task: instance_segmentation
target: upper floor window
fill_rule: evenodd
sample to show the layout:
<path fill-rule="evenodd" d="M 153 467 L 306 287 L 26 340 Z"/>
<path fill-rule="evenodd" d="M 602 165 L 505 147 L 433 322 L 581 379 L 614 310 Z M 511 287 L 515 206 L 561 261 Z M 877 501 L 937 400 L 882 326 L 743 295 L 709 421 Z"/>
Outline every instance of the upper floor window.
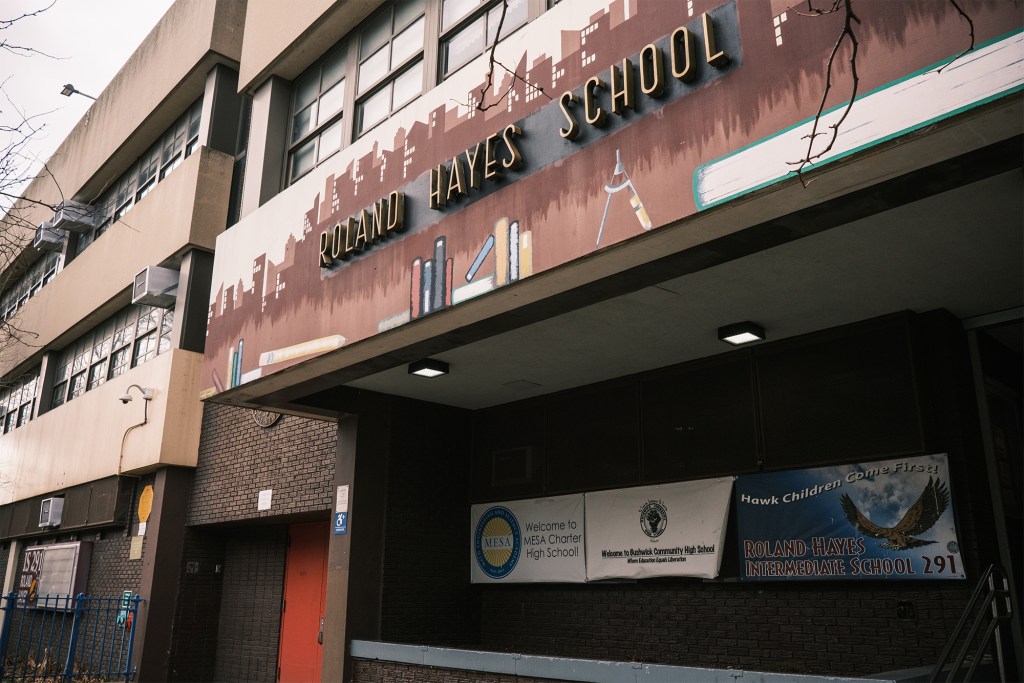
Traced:
<path fill-rule="evenodd" d="M 507 9 L 501 0 L 442 0 L 442 33 L 440 45 L 441 75 L 443 79 L 491 47 L 496 40 L 500 22 L 502 38 L 528 21 L 528 0 L 507 0 Z M 500 20 L 504 8 L 505 14 L 504 21 Z"/>
<path fill-rule="evenodd" d="M 5 321 L 13 317 L 19 308 L 51 281 L 57 272 L 60 261 L 60 252 L 48 252 L 36 261 L 27 271 L 8 286 L 0 297 L 0 321 Z"/>
<path fill-rule="evenodd" d="M 39 369 L 38 367 L 9 383 L 0 384 L 0 431 L 5 434 L 18 427 L 22 426 L 31 420 L 35 402 L 39 376 Z"/>
<path fill-rule="evenodd" d="M 108 381 L 170 349 L 173 323 L 173 310 L 156 308 L 149 306 L 132 305 L 122 310 L 63 350 L 56 359 L 50 408 L 55 408 Z"/>
<path fill-rule="evenodd" d="M 342 114 L 345 97 L 346 77 L 346 56 L 343 48 L 336 49 L 319 64 L 310 69 L 295 83 L 292 110 L 289 161 L 289 174 L 292 181 L 300 177 L 340 149 L 344 141 Z"/>
<path fill-rule="evenodd" d="M 356 135 L 360 135 L 387 118 L 395 111 L 416 98 L 422 93 L 424 77 L 423 51 L 426 33 L 425 0 L 396 0 L 373 17 L 362 29 L 359 36 L 359 61 L 357 70 Z"/>
<path fill-rule="evenodd" d="M 198 147 L 202 102 L 201 97 L 188 108 L 130 168 L 109 184 L 107 189 L 92 204 L 98 217 L 97 226 L 92 231 L 78 236 L 77 245 L 71 256 L 76 256 L 81 253 L 109 228 L 112 223 L 122 218 L 134 204 L 142 199 L 177 166 Z"/>

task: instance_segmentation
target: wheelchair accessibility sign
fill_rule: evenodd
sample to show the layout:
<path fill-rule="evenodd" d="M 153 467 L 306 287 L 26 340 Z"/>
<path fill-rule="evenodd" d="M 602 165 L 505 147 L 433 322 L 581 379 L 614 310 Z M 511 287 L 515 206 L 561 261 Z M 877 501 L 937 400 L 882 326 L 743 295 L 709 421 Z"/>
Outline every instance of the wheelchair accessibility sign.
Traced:
<path fill-rule="evenodd" d="M 347 534 L 347 512 L 337 512 L 334 516 L 334 535 L 342 535 Z"/>

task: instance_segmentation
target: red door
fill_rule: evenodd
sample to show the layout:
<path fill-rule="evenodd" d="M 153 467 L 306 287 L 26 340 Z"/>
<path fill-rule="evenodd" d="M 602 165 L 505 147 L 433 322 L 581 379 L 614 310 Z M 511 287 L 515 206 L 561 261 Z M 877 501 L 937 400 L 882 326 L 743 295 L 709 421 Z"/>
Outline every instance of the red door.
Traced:
<path fill-rule="evenodd" d="M 322 655 L 322 623 L 325 607 L 329 527 L 325 522 L 292 525 L 289 529 L 290 543 L 286 557 L 283 612 L 281 621 L 279 657 L 279 680 L 285 683 L 305 683 L 320 680 Z"/>

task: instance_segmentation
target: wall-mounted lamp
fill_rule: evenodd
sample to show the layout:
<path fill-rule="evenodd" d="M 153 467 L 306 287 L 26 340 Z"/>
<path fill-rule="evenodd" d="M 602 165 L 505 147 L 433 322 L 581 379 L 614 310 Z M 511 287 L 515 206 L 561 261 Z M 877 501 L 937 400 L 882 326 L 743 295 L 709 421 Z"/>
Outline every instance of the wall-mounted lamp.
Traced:
<path fill-rule="evenodd" d="M 153 399 L 154 391 L 152 388 L 144 388 L 136 384 L 131 384 L 127 389 L 125 393 L 119 396 L 118 399 L 125 405 L 133 400 L 130 391 L 133 388 L 138 389 L 144 400 L 148 402 Z"/>
<path fill-rule="evenodd" d="M 764 328 L 757 324 L 749 321 L 737 323 L 718 328 L 718 338 L 722 341 L 735 345 L 740 345 L 756 341 L 764 340 L 766 337 Z"/>
<path fill-rule="evenodd" d="M 448 363 L 435 359 L 428 358 L 408 364 L 408 374 L 431 378 L 443 375 L 448 374 L 450 367 Z"/>
<path fill-rule="evenodd" d="M 86 97 L 95 101 L 96 98 L 83 92 L 76 89 L 73 85 L 69 83 L 64 85 L 62 91 L 61 89 L 61 94 L 69 98 L 72 94 L 78 94 Z"/>

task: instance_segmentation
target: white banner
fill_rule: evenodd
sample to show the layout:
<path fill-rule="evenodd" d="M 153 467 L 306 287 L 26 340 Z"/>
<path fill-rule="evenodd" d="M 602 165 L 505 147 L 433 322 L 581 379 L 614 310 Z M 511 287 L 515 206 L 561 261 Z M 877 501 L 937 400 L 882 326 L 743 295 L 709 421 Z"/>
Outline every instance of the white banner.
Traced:
<path fill-rule="evenodd" d="M 557 497 L 475 505 L 471 509 L 471 579 L 473 583 L 584 582 L 586 578 L 584 554 L 584 494 Z"/>
<path fill-rule="evenodd" d="M 586 565 L 588 581 L 613 578 L 640 578 L 664 576 L 718 577 L 733 478 L 722 478 L 590 493 L 586 493 Z"/>

